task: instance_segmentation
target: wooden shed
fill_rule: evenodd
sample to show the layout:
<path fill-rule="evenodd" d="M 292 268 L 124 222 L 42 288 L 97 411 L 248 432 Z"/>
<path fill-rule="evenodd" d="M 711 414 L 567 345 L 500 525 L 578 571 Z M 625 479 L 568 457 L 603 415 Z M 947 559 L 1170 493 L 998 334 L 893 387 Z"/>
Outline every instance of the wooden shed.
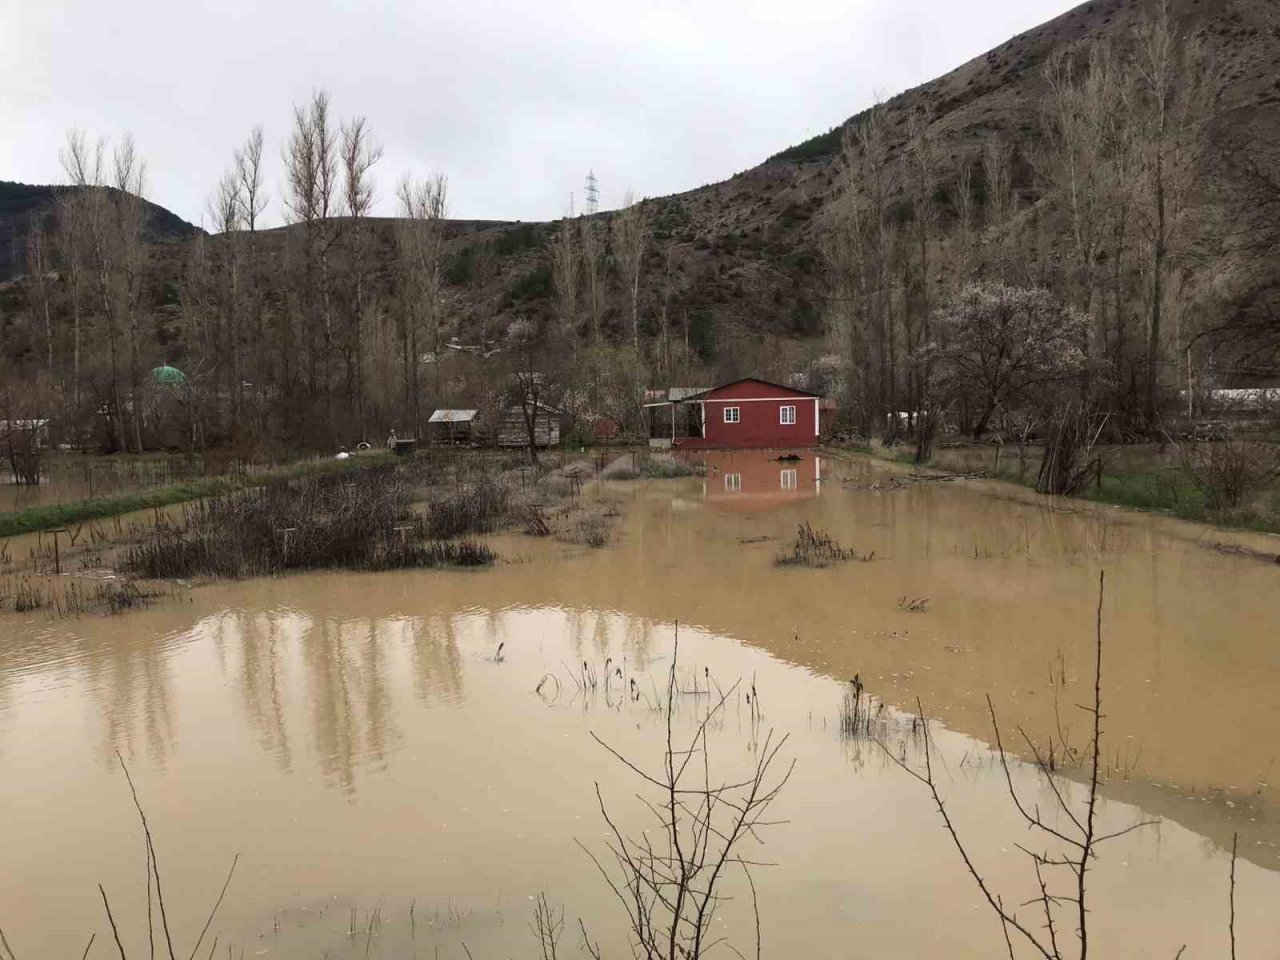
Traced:
<path fill-rule="evenodd" d="M 498 447 L 527 447 L 529 443 L 529 429 L 527 417 L 533 417 L 536 447 L 548 447 L 558 445 L 560 441 L 561 425 L 561 411 L 539 401 L 529 401 L 507 400 L 501 407 L 496 437 Z"/>
<path fill-rule="evenodd" d="M 478 412 L 474 409 L 465 410 L 439 409 L 432 413 L 428 423 L 429 436 L 432 443 L 449 444 L 471 443 L 474 439 L 474 427 Z"/>

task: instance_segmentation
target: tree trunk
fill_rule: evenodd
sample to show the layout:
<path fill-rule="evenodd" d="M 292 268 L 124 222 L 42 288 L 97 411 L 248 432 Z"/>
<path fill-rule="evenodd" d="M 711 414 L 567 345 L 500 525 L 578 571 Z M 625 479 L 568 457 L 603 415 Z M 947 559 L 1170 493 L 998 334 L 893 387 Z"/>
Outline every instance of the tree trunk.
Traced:
<path fill-rule="evenodd" d="M 1166 255 L 1166 222 L 1165 189 L 1163 170 L 1163 150 L 1162 145 L 1157 148 L 1155 175 L 1156 226 L 1153 255 L 1153 269 L 1151 281 L 1151 309 L 1144 404 L 1145 415 L 1149 426 L 1155 425 L 1157 417 L 1157 393 L 1159 350 L 1162 320 L 1163 282 L 1164 263 Z"/>

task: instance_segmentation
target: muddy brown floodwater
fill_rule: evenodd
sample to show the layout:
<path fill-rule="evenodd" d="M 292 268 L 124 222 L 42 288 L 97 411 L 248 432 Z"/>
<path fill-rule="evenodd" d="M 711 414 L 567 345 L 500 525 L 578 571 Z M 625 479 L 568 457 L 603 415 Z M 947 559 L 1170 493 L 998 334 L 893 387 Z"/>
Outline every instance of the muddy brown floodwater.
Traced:
<path fill-rule="evenodd" d="M 605 484 L 624 509 L 617 541 L 600 551 L 511 535 L 494 539 L 506 562 L 491 571 L 308 575 L 198 587 L 185 598 L 113 618 L 0 617 L 0 924 L 17 957 L 75 956 L 95 930 L 99 957 L 111 941 L 96 884 L 106 886 L 130 956 L 146 955 L 146 872 L 141 835 L 115 751 L 128 761 L 152 824 L 176 954 L 189 953 L 234 853 L 241 861 L 213 930 L 233 957 L 405 957 L 532 957 L 536 949 L 526 925 L 538 892 L 567 908 L 561 956 L 578 956 L 579 916 L 611 956 L 627 955 L 625 919 L 577 841 L 600 854 L 606 842 L 594 784 L 627 832 L 653 826 L 636 795 L 644 785 L 592 740 L 593 732 L 641 764 L 660 759 L 663 722 L 650 703 L 670 664 L 678 621 L 682 683 L 754 683 L 761 720 L 736 692 L 709 745 L 726 777 L 747 767 L 765 729 L 790 736 L 783 753 L 797 763 L 753 858 L 777 864 L 755 870 L 766 956 L 990 957 L 1004 954 L 1003 937 L 942 828 L 927 793 L 872 743 L 841 738 L 838 713 L 848 677 L 894 708 L 889 745 L 920 761 L 909 718 L 918 697 L 935 726 L 939 784 L 980 869 L 1010 903 L 1031 898 L 1035 876 L 1015 844 L 1027 841 L 990 748 L 989 693 L 1006 729 L 1085 746 L 1099 571 L 1105 571 L 1103 692 L 1105 772 L 1102 830 L 1158 821 L 1105 844 L 1090 880 L 1092 943 L 1106 957 L 1227 956 L 1229 846 L 1239 834 L 1235 927 L 1239 956 L 1274 956 L 1280 947 L 1280 807 L 1272 783 L 1280 724 L 1280 570 L 1275 539 L 1234 537 L 1104 507 L 1060 509 L 992 484 L 898 484 L 882 466 L 804 456 L 795 464 L 756 455 L 711 456 L 706 478 Z M 773 559 L 804 521 L 871 559 L 817 569 L 775 567 Z M 717 927 L 750 956 L 754 927 L 740 876 Z M 584 695 L 573 684 L 584 661 L 602 677 L 606 661 L 628 678 Z M 1018 789 L 1048 810 L 1053 794 L 1030 767 L 1012 766 Z M 688 735 L 706 704 L 693 694 L 680 699 L 676 729 Z M 1079 800 L 1080 774 L 1065 770 L 1058 789 Z"/>

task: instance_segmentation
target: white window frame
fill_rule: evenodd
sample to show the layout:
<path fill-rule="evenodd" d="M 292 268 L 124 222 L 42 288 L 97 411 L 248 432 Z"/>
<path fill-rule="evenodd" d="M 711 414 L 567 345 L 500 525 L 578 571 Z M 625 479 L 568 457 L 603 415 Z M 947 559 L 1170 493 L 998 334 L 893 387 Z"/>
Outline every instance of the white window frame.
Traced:
<path fill-rule="evenodd" d="M 780 470 L 780 488 L 785 491 L 793 491 L 798 489 L 798 473 L 796 469 L 792 468 Z"/>
<path fill-rule="evenodd" d="M 741 408 L 737 406 L 725 406 L 723 413 L 723 422 L 727 424 L 735 424 L 740 423 L 741 415 Z"/>
<path fill-rule="evenodd" d="M 783 405 L 779 407 L 780 425 L 795 425 L 797 422 L 797 406 L 793 404 L 791 405 Z"/>
<path fill-rule="evenodd" d="M 740 492 L 742 487 L 742 478 L 740 473 L 726 473 L 724 476 L 724 483 L 726 492 Z"/>

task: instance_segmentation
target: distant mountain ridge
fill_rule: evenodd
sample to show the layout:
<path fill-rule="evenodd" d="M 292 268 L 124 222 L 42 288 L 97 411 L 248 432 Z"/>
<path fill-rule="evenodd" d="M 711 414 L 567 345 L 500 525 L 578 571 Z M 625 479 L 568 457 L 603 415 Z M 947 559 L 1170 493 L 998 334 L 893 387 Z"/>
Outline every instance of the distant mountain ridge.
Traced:
<path fill-rule="evenodd" d="M 40 218 L 52 218 L 56 211 L 56 200 L 60 193 L 78 188 L 56 185 L 35 185 L 0 180 L 0 282 L 25 272 L 27 234 L 32 222 Z M 199 228 L 187 222 L 162 206 L 146 200 L 147 218 L 146 229 L 148 238 L 151 242 L 184 238 L 202 232 Z"/>
<path fill-rule="evenodd" d="M 651 200 L 655 235 L 642 280 L 641 305 L 646 317 L 669 316 L 675 335 L 708 352 L 713 342 L 721 366 L 739 345 L 745 359 L 758 349 L 762 333 L 800 342 L 822 334 L 825 284 L 820 242 L 824 213 L 835 196 L 842 131 L 855 117 L 825 133 L 783 150 L 757 166 L 714 184 Z M 922 109 L 928 117 L 928 132 L 944 170 L 937 184 L 943 233 L 955 222 L 950 191 L 956 169 L 975 164 L 985 144 L 995 137 L 1014 146 L 1018 158 L 1014 181 L 1028 207 L 1039 199 L 1029 160 L 1041 136 L 1045 93 L 1044 64 L 1056 50 L 1105 42 L 1124 51 L 1140 19 L 1155 9 L 1155 0 L 1091 0 L 974 58 L 942 76 L 891 98 L 884 106 L 891 152 L 906 144 L 908 116 Z M 451 331 L 465 342 L 500 331 L 515 319 L 553 316 L 555 306 L 547 245 L 557 224 L 454 221 L 447 234 L 453 258 L 446 290 Z M 1201 29 L 1227 80 L 1212 127 L 1214 141 L 1225 144 L 1247 137 L 1280 138 L 1280 3 L 1275 0 L 1170 0 L 1170 11 L 1181 30 Z M 0 183 L 0 280 L 21 272 L 21 244 L 14 244 L 32 210 L 51 209 L 55 188 Z M 151 230 L 155 239 L 172 239 L 197 233 L 196 227 L 152 204 Z M 374 224 L 380 269 L 390 272 L 395 220 L 381 217 Z M 180 245 L 165 244 L 153 267 L 162 281 L 176 281 L 181 271 Z M 621 336 L 625 320 L 620 298 L 613 299 L 605 327 Z M 1211 164 L 1203 170 L 1204 194 L 1210 194 L 1224 173 Z M 482 244 L 495 251 L 495 263 L 472 271 Z M 263 233 L 281 244 L 294 228 L 285 227 Z M 1065 238 L 1050 236 L 1055 247 Z"/>

